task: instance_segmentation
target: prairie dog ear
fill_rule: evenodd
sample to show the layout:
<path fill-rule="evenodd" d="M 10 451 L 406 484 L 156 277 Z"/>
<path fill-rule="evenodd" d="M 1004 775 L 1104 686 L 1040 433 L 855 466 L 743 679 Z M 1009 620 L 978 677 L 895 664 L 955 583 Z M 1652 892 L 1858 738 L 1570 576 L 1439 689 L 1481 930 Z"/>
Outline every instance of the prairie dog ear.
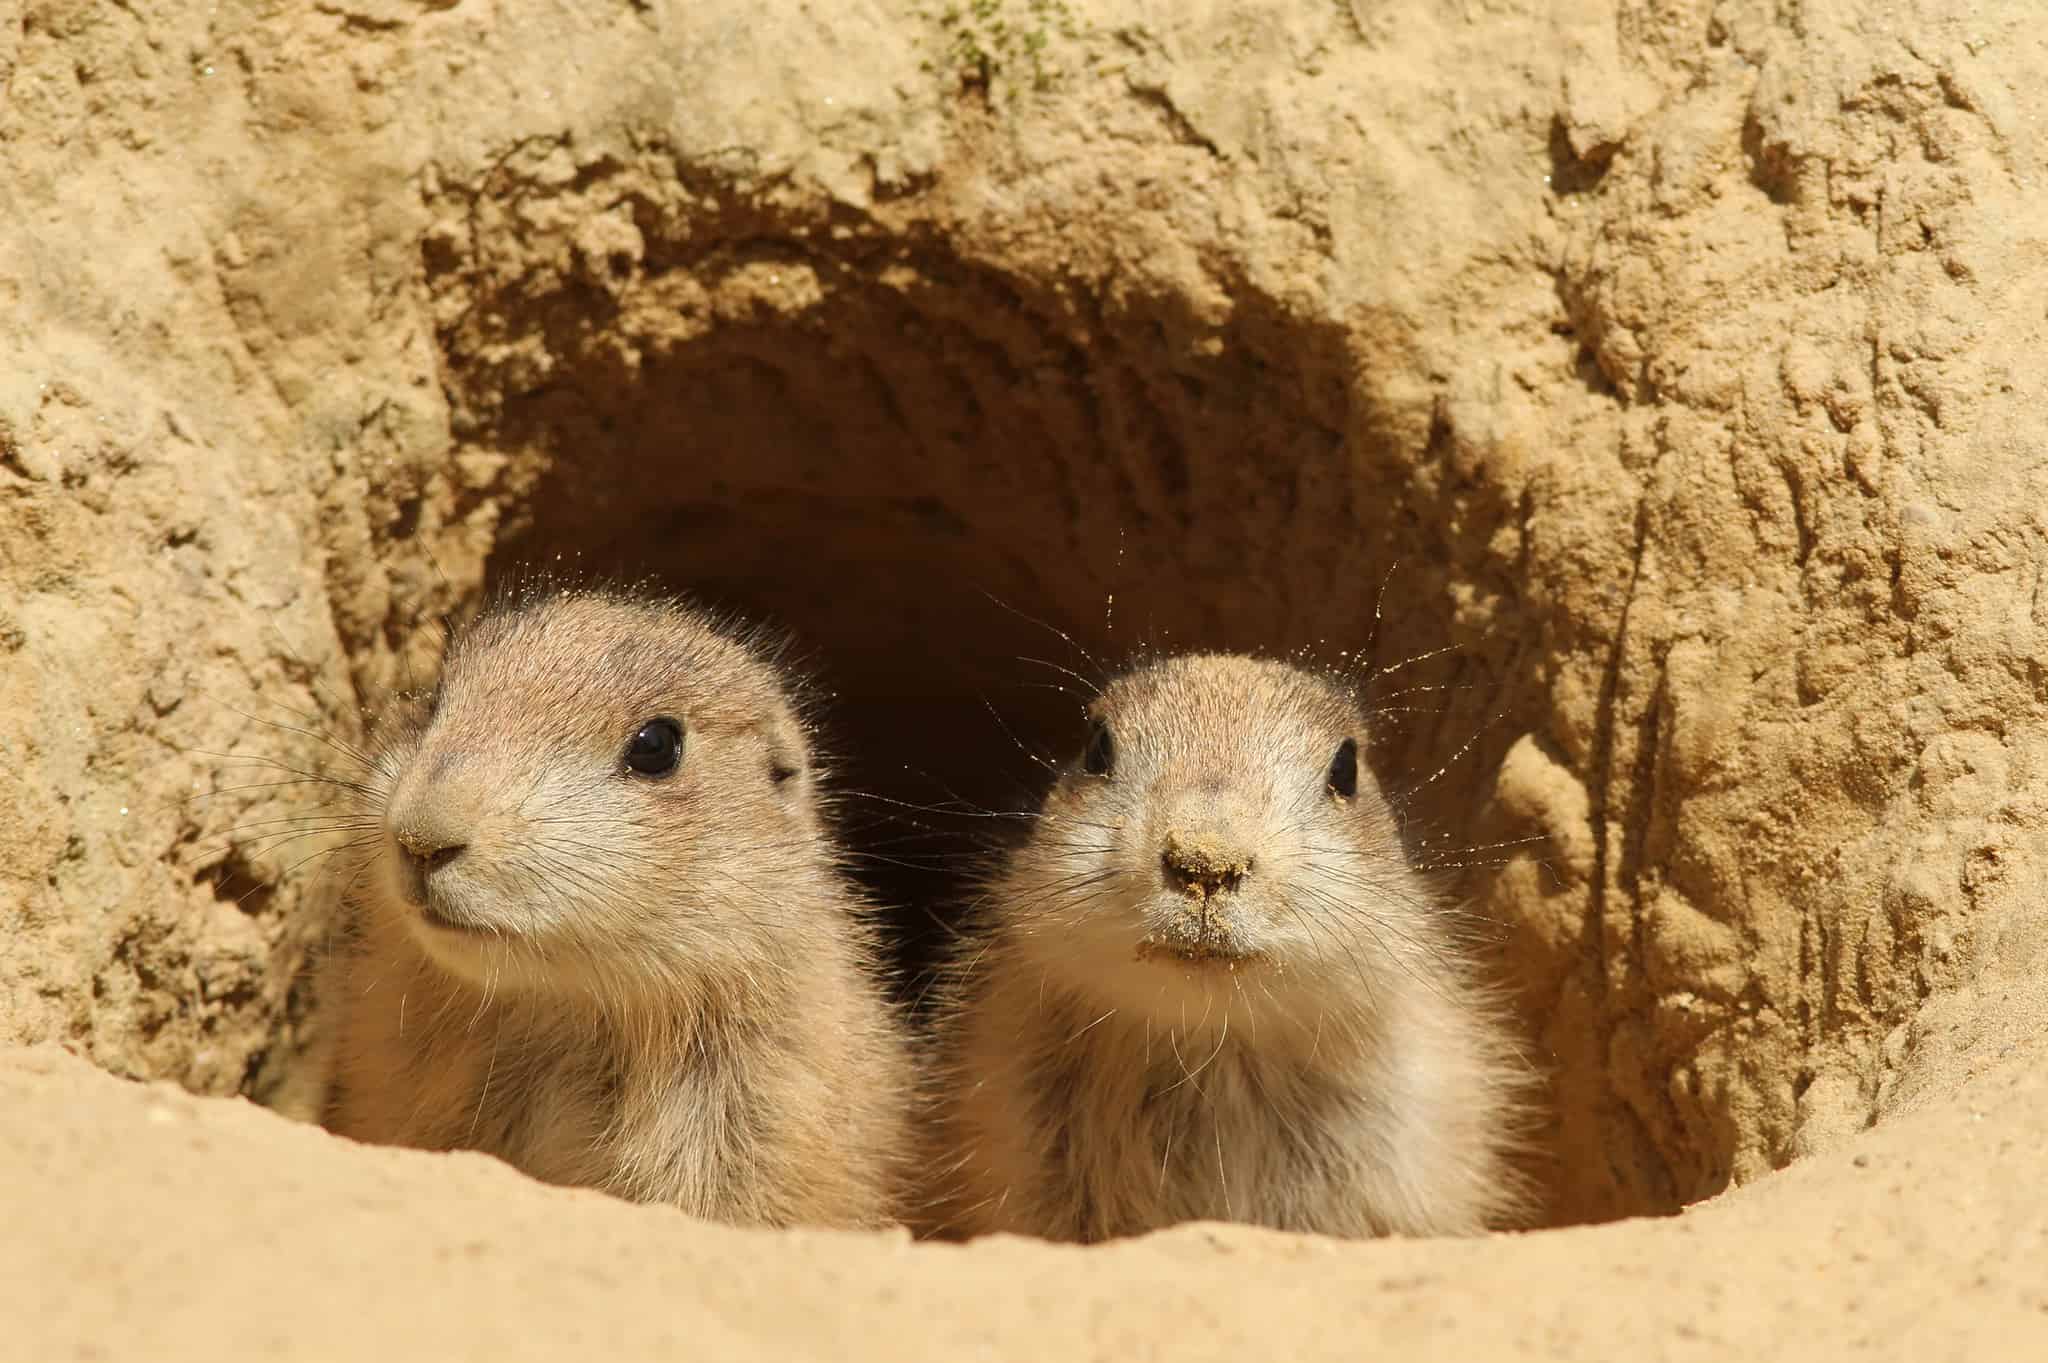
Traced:
<path fill-rule="evenodd" d="M 793 716 L 778 709 L 763 727 L 770 783 L 779 788 L 804 784 L 812 766 L 808 741 L 802 726 Z"/>

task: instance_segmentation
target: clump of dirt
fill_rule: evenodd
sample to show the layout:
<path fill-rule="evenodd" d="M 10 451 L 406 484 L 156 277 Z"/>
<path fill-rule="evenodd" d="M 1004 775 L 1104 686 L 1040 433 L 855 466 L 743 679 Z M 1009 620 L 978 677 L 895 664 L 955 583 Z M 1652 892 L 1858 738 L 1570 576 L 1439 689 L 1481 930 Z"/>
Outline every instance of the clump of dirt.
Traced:
<path fill-rule="evenodd" d="M 1217 835 L 1203 832 L 1187 833 L 1169 827 L 1164 838 L 1164 854 L 1168 861 L 1169 873 L 1189 898 L 1202 901 L 1219 892 L 1235 889 L 1252 868 L 1254 859 L 1247 853 L 1227 847 Z"/>

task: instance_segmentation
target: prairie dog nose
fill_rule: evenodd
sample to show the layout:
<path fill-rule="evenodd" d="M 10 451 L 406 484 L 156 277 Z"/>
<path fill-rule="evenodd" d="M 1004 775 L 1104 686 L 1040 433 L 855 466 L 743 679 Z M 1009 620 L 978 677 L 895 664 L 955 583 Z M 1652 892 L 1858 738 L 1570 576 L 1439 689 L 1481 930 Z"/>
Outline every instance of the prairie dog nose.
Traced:
<path fill-rule="evenodd" d="M 452 861 L 465 850 L 467 843 L 463 841 L 450 841 L 456 835 L 440 833 L 425 833 L 409 830 L 395 835 L 403 854 L 421 873 L 430 872 Z"/>
<path fill-rule="evenodd" d="M 435 872 L 455 862 L 470 845 L 470 821 L 460 817 L 443 802 L 413 800 L 393 811 L 387 824 L 402 875 L 407 898 L 417 905 L 425 901 L 428 878 Z"/>
<path fill-rule="evenodd" d="M 1168 884 L 1192 898 L 1203 899 L 1236 891 L 1253 868 L 1254 858 L 1242 841 L 1212 829 L 1192 831 L 1169 829 L 1165 836 L 1162 851 L 1162 866 Z"/>

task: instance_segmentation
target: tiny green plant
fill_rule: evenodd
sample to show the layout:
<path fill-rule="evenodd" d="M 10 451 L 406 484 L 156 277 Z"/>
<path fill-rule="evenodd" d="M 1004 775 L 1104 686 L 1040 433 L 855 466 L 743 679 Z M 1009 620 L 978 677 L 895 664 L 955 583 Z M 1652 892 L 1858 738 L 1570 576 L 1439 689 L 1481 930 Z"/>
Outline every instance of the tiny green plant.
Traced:
<path fill-rule="evenodd" d="M 956 0 L 934 13 L 923 14 L 941 30 L 941 56 L 923 63 L 924 69 L 955 77 L 963 89 L 977 90 L 990 99 L 1002 94 L 1013 99 L 1027 90 L 1041 94 L 1053 88 L 1063 73 L 1051 54 L 1054 36 L 1076 40 L 1082 33 L 1065 0 Z"/>

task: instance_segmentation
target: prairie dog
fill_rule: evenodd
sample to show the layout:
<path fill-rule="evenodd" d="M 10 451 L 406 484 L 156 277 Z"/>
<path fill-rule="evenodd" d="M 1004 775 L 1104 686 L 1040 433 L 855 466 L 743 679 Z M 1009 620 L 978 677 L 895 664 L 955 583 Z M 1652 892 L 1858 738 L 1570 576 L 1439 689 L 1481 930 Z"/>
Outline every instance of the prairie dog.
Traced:
<path fill-rule="evenodd" d="M 592 1187 L 735 1224 L 889 1225 L 900 1201 L 911 1085 L 906 1033 L 873 977 L 874 949 L 863 909 L 836 866 L 804 722 L 776 665 L 755 643 L 678 604 L 588 591 L 550 591 L 491 609 L 451 640 L 434 693 L 414 700 L 377 738 L 358 798 L 375 847 L 352 887 L 349 934 L 329 967 L 329 1002 L 340 1010 L 325 1124 L 365 1141 L 488 1151 L 544 1181 Z"/>
<path fill-rule="evenodd" d="M 1342 1236 L 1474 1233 L 1517 1217 L 1524 1192 L 1509 1163 L 1521 1125 L 1524 1071 L 1490 997 L 1457 955 L 1450 908 L 1404 857 L 1392 811 L 1358 756 L 1366 718 L 1353 694 L 1332 680 L 1274 661 L 1214 653 L 1157 660 L 1111 681 L 1087 708 L 1092 728 L 1083 754 L 1059 774 L 1026 841 L 995 870 L 941 988 L 936 1022 L 932 1232 L 958 1234 L 1012 1231 L 1069 1241 L 1098 1241 L 1193 1219 L 1229 1220 Z"/>

